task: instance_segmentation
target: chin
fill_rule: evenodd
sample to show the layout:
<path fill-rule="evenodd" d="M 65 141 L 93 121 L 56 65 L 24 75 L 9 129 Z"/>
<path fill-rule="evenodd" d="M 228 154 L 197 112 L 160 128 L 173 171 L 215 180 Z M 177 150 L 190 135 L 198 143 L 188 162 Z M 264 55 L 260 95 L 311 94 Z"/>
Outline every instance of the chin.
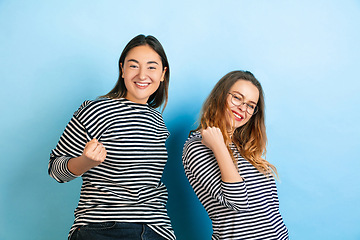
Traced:
<path fill-rule="evenodd" d="M 235 126 L 235 129 L 239 128 L 245 125 L 247 122 L 243 122 L 238 124 Z"/>
<path fill-rule="evenodd" d="M 244 123 L 240 123 L 236 125 L 235 128 L 238 128 L 246 124 Z"/>

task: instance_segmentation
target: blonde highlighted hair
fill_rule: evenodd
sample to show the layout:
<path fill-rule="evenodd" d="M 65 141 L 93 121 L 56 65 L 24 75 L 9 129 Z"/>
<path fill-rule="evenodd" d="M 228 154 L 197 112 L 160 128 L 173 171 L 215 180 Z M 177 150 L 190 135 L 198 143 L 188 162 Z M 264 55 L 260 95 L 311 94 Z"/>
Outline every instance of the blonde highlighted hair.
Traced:
<path fill-rule="evenodd" d="M 265 106 L 263 89 L 260 83 L 250 71 L 232 71 L 219 80 L 204 103 L 201 111 L 199 127 L 191 132 L 192 132 L 209 127 L 216 127 L 220 129 L 223 135 L 226 145 L 236 167 L 237 165 L 237 161 L 229 146 L 232 141 L 235 144 L 241 155 L 262 173 L 266 175 L 270 174 L 277 177 L 277 172 L 276 167 L 265 160 L 267 140 L 265 122 Z M 255 86 L 256 86 L 259 92 L 259 97 L 257 105 L 258 112 L 252 116 L 246 124 L 234 130 L 232 136 L 228 132 L 227 120 L 228 116 L 227 113 L 229 109 L 227 101 L 230 89 L 238 80 L 250 81 Z"/>

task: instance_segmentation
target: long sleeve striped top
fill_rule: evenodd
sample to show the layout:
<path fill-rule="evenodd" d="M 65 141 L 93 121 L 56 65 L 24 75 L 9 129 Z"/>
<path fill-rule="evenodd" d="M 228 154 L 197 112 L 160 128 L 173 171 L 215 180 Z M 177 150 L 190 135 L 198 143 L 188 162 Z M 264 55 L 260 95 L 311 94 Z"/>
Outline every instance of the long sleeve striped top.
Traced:
<path fill-rule="evenodd" d="M 288 231 L 279 212 L 279 204 L 277 190 L 274 178 L 271 176 L 266 176 L 258 171 L 255 167 L 246 160 L 241 157 L 235 145 L 230 146 L 235 156 L 237 156 L 239 173 L 245 181 L 241 182 L 229 183 L 221 181 L 221 174 L 215 156 L 211 150 L 201 143 L 202 138 L 200 133 L 196 132 L 189 137 L 184 146 L 182 159 L 186 175 L 194 191 L 207 212 L 212 222 L 213 232 L 212 239 L 237 239 L 255 240 L 264 239 L 269 240 L 288 239 Z"/>
<path fill-rule="evenodd" d="M 160 113 L 146 104 L 145 105 L 134 103 L 126 99 L 115 99 L 103 98 L 92 101 L 85 101 L 75 113 L 65 129 L 55 149 L 51 151 L 48 171 L 50 176 L 60 183 L 71 181 L 77 177 L 70 172 L 67 166 L 69 159 L 80 156 L 87 142 L 94 138 L 103 144 L 107 151 L 106 159 L 99 165 L 87 171 L 81 176 L 83 181 L 78 206 L 75 211 L 75 219 L 69 234 L 69 239 L 76 228 L 87 224 L 112 221 L 123 222 L 144 223 L 160 235 L 167 239 L 176 239 L 167 213 L 166 206 L 168 195 L 166 187 L 161 181 L 162 174 L 167 160 L 167 153 L 165 142 L 169 135 Z"/>

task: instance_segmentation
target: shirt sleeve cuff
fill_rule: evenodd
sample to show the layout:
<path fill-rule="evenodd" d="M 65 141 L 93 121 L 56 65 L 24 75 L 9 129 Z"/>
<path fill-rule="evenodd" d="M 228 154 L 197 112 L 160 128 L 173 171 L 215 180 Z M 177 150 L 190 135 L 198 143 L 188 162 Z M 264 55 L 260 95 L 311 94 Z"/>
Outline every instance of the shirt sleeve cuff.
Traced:
<path fill-rule="evenodd" d="M 246 183 L 245 181 L 239 182 L 230 183 L 222 181 L 222 190 L 224 199 L 236 210 L 244 210 L 248 209 L 248 197 Z"/>
<path fill-rule="evenodd" d="M 72 174 L 68 168 L 68 161 L 72 158 L 70 157 L 58 157 L 56 161 L 53 163 L 52 174 L 52 175 L 56 181 L 63 183 L 64 182 L 68 182 L 76 178 L 82 176 L 80 175 L 74 175 L 73 172 Z"/>

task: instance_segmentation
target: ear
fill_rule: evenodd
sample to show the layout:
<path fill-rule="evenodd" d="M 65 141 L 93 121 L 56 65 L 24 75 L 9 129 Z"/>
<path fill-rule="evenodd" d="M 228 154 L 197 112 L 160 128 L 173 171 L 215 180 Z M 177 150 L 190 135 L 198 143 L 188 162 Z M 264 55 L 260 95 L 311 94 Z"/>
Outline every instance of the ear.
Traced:
<path fill-rule="evenodd" d="M 161 80 L 159 81 L 163 82 L 165 79 L 165 74 L 167 70 L 167 67 L 164 67 L 163 74 L 162 72 Z"/>
<path fill-rule="evenodd" d="M 121 73 L 122 71 L 122 76 L 120 77 L 124 78 L 124 70 L 122 64 L 123 63 L 120 63 Z"/>

